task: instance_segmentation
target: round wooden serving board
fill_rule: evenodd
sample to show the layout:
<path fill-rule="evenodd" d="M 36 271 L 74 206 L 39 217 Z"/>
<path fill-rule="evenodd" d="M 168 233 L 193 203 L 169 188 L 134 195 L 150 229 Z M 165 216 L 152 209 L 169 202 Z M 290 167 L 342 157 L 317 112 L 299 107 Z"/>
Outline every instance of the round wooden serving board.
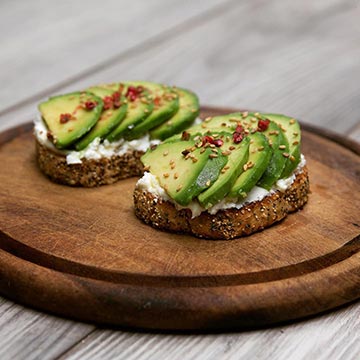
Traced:
<path fill-rule="evenodd" d="M 212 241 L 158 231 L 142 223 L 134 216 L 132 194 L 136 179 L 129 179 L 113 185 L 90 189 L 84 188 L 73 188 L 52 183 L 38 169 L 35 159 L 31 125 L 27 124 L 0 134 L 0 292 L 11 299 L 53 313 L 86 321 L 150 329 L 224 329 L 259 326 L 312 315 L 360 298 L 360 146 L 337 137 L 303 126 L 303 152 L 307 157 L 312 193 L 304 209 L 287 217 L 284 221 L 262 232 L 250 236 L 229 241 Z M 219 114 L 225 110 L 204 108 L 202 115 Z"/>

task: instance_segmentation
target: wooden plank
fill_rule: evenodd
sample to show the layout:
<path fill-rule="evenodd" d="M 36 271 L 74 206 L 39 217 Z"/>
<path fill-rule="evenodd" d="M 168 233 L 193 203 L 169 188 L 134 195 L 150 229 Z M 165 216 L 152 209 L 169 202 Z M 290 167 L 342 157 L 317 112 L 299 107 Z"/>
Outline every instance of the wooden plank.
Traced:
<path fill-rule="evenodd" d="M 324 360 L 345 358 L 351 360 L 357 360 L 360 350 L 360 343 L 356 340 L 360 330 L 360 324 L 358 320 L 360 316 L 360 304 L 355 304 L 347 308 L 336 311 L 336 312 L 290 325 L 284 325 L 269 329 L 257 330 L 240 333 L 216 334 L 196 334 L 190 335 L 153 333 L 149 334 L 98 329 L 60 358 L 61 360 L 92 359 L 125 359 L 129 360 L 138 359 L 171 359 L 175 360 L 190 359 L 212 360 L 219 359 L 257 359 L 300 360 L 311 359 Z"/>
<path fill-rule="evenodd" d="M 18 3 L 14 2 L 0 2 L 0 42 L 2 46 L 0 57 L 0 68 L 7 70 L 0 73 L 0 82 L 8 85 L 0 87 L 0 113 L 13 108 L 15 104 L 61 82 L 66 82 L 79 74 L 88 75 L 97 64 L 104 66 L 115 57 L 140 45 L 142 47 L 151 45 L 154 37 L 165 34 L 184 22 L 192 21 L 218 4 L 225 3 L 220 0 L 200 1 L 184 1 L 180 3 L 175 1 L 155 0 L 139 3 L 126 1 L 110 0 L 102 4 L 95 0 L 65 1 L 52 1 L 41 0 Z"/>
<path fill-rule="evenodd" d="M 0 298 L 0 358 L 5 360 L 8 359 L 52 359 L 60 355 L 64 350 L 74 345 L 93 330 L 94 326 L 63 319 L 42 313 L 14 304 L 10 301 Z"/>
<path fill-rule="evenodd" d="M 152 46 L 120 58 L 112 65 L 68 86 L 57 90 L 60 92 L 83 87 L 92 83 L 110 81 L 123 78 L 144 78 L 176 84 L 192 88 L 197 91 L 203 104 L 238 106 L 291 114 L 307 122 L 324 126 L 336 131 L 345 131 L 353 126 L 359 113 L 359 101 L 360 91 L 358 86 L 360 70 L 360 64 L 356 59 L 360 58 L 360 46 L 355 46 L 360 40 L 358 21 L 360 10 L 353 1 L 304 1 L 301 5 L 293 3 L 289 6 L 282 0 L 271 2 L 259 0 L 255 2 L 238 2 L 220 16 L 213 16 L 204 23 L 200 22 L 168 37 L 154 42 Z M 28 103 L 9 114 L 0 118 L 3 127 L 29 119 L 35 112 L 36 98 L 32 103 Z"/>

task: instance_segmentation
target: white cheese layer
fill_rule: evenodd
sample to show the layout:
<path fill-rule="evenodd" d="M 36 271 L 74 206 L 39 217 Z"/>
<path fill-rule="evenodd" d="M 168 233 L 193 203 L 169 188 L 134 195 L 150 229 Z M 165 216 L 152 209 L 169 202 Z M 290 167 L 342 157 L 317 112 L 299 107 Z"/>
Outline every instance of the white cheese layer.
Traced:
<path fill-rule="evenodd" d="M 301 173 L 306 163 L 305 157 L 301 154 L 301 160 L 297 167 L 291 176 L 285 179 L 278 180 L 272 188 L 268 191 L 260 187 L 256 186 L 250 191 L 246 198 L 245 198 L 240 201 L 233 201 L 235 199 L 225 198 L 214 206 L 208 209 L 202 207 L 197 200 L 194 200 L 185 207 L 180 205 L 172 200 L 161 186 L 156 176 L 148 172 L 145 172 L 144 176 L 137 182 L 136 187 L 149 192 L 159 199 L 172 202 L 178 210 L 186 208 L 192 210 L 192 219 L 198 216 L 203 212 L 207 211 L 212 215 L 216 214 L 219 210 L 234 208 L 239 209 L 248 204 L 253 202 L 260 201 L 269 195 L 277 191 L 285 192 L 292 184 L 295 180 L 297 174 Z"/>
<path fill-rule="evenodd" d="M 113 156 L 120 156 L 129 151 L 141 151 L 145 152 L 150 146 L 160 143 L 160 140 L 150 140 L 149 134 L 147 134 L 141 138 L 129 141 L 122 139 L 114 142 L 110 142 L 106 140 L 102 142 L 100 138 L 96 138 L 84 149 L 80 151 L 62 150 L 57 149 L 47 137 L 48 130 L 40 115 L 34 120 L 34 135 L 41 144 L 52 150 L 65 156 L 66 158 L 67 164 L 78 164 L 82 163 L 82 159 L 93 159 L 97 160 L 104 157 L 109 159 Z"/>

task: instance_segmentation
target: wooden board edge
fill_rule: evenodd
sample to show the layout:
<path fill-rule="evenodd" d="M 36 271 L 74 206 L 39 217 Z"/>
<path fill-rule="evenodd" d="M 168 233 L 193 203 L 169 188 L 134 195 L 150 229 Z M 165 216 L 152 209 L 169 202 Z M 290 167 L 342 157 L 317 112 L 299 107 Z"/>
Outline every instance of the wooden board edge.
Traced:
<path fill-rule="evenodd" d="M 0 287 L 2 295 L 28 306 L 72 319 L 93 323 L 139 329 L 166 330 L 212 330 L 246 329 L 266 326 L 310 316 L 344 305 L 360 298 L 360 252 L 335 265 L 317 272 L 282 281 L 269 282 L 260 287 L 256 285 L 242 285 L 226 289 L 222 288 L 182 288 L 176 289 L 143 287 L 140 293 L 137 286 L 117 284 L 57 272 L 23 260 L 0 250 Z M 330 286 L 318 286 L 319 277 L 327 277 Z M 206 299 L 201 296 L 206 289 Z M 299 294 L 289 300 L 290 295 Z M 336 291 L 341 287 L 341 292 Z"/>

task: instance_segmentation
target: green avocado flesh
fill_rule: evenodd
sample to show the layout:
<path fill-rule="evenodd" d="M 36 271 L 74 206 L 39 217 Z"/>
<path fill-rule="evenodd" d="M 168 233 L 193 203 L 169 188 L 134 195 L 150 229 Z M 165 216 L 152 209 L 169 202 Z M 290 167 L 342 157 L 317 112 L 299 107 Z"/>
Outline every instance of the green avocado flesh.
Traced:
<path fill-rule="evenodd" d="M 262 133 L 267 137 L 267 138 L 272 149 L 272 155 L 268 165 L 264 173 L 260 179 L 257 185 L 266 189 L 266 190 L 270 190 L 277 180 L 281 178 L 287 159 L 283 154 L 288 154 L 289 148 L 288 142 L 281 129 L 276 123 L 271 122 L 267 130 Z"/>
<path fill-rule="evenodd" d="M 287 139 L 289 146 L 289 156 L 286 162 L 285 167 L 281 175 L 281 178 L 285 178 L 289 177 L 291 173 L 295 170 L 301 159 L 301 150 L 300 146 L 301 140 L 301 131 L 299 122 L 295 119 L 284 115 L 276 114 L 263 114 L 263 116 L 270 120 L 274 122 L 282 129 L 283 133 Z"/>
<path fill-rule="evenodd" d="M 149 150 L 143 155 L 141 159 L 145 167 L 149 167 L 150 173 L 156 176 L 160 184 L 165 190 L 171 198 L 181 205 L 186 206 L 202 191 L 211 186 L 218 177 L 221 170 L 225 165 L 227 161 L 227 157 L 222 155 L 221 152 L 214 153 L 210 147 L 195 147 L 195 141 L 190 140 L 188 141 L 180 141 L 169 144 L 164 143 L 159 145 L 153 150 Z"/>
<path fill-rule="evenodd" d="M 39 110 L 44 121 L 49 131 L 49 137 L 57 148 L 62 149 L 67 148 L 74 144 L 78 139 L 92 129 L 100 118 L 103 106 L 102 99 L 94 94 L 86 92 L 76 92 L 68 94 L 52 97 L 48 100 L 39 104 Z M 93 107 L 86 109 L 86 104 L 93 104 Z"/>
<path fill-rule="evenodd" d="M 192 200 L 197 200 L 203 208 L 208 209 L 227 197 L 236 201 L 246 198 L 250 191 L 257 185 L 269 190 L 278 179 L 290 176 L 298 164 L 300 157 L 300 142 L 301 138 L 299 125 L 295 120 L 282 115 L 251 113 L 245 112 L 207 118 L 201 124 L 195 125 L 187 129 L 181 134 L 177 134 L 167 138 L 155 151 L 150 151 L 141 158 L 145 165 L 150 167 L 150 172 L 157 176 L 161 185 L 172 199 L 181 205 L 186 206 Z M 169 167 L 171 164 L 163 161 L 175 151 L 178 155 L 176 167 L 180 170 L 175 179 Z M 179 154 L 187 147 L 195 148 L 196 158 L 195 166 Z M 209 162 L 209 154 L 213 156 L 217 162 Z M 179 186 L 185 190 L 180 195 Z M 210 163 L 211 171 L 206 170 Z"/>
<path fill-rule="evenodd" d="M 151 130 L 150 133 L 151 138 L 156 139 L 164 140 L 169 137 L 184 130 L 192 124 L 199 114 L 199 101 L 197 96 L 193 93 L 191 91 L 179 88 L 174 88 L 174 91 L 178 94 L 179 98 L 179 110 L 168 120 L 166 122 Z"/>
<path fill-rule="evenodd" d="M 132 140 L 143 136 L 150 130 L 156 127 L 170 119 L 179 109 L 179 96 L 173 89 L 168 86 L 149 82 L 144 82 L 139 81 L 135 82 L 131 82 L 132 85 L 137 86 L 143 86 L 149 91 L 154 104 L 153 112 L 140 123 L 135 126 L 127 136 L 128 139 Z"/>
<path fill-rule="evenodd" d="M 248 163 L 253 165 L 245 171 L 237 178 L 230 191 L 228 195 L 229 198 L 235 198 L 240 199 L 245 198 L 257 183 L 265 171 L 268 165 L 272 155 L 272 149 L 269 144 L 267 138 L 261 133 L 257 132 L 248 136 L 252 140 L 249 148 L 249 154 Z"/>
<path fill-rule="evenodd" d="M 96 138 L 104 139 L 124 118 L 126 116 L 127 108 L 127 104 L 122 96 L 120 104 L 121 104 L 117 109 L 112 106 L 108 110 L 103 110 L 100 117 L 94 127 L 75 144 L 75 148 L 79 151 L 85 148 Z M 97 96 L 103 99 L 107 97 L 112 97 L 114 91 L 113 91 L 99 87 L 92 87 L 86 90 L 92 93 Z"/>
<path fill-rule="evenodd" d="M 124 119 L 106 138 L 110 141 L 116 141 L 121 138 L 125 138 L 132 137 L 132 130 L 136 125 L 141 123 L 152 113 L 154 106 L 153 102 L 148 91 L 144 89 L 141 94 L 138 98 L 132 101 L 128 100 L 128 104 L 126 117 Z M 128 85 L 125 85 L 123 93 L 127 93 L 126 92 Z"/>
<path fill-rule="evenodd" d="M 80 151 L 86 148 L 94 139 L 99 138 L 101 142 L 105 139 L 111 142 L 122 140 L 131 140 L 138 139 L 148 134 L 154 139 L 163 140 L 187 128 L 199 114 L 199 102 L 197 96 L 188 90 L 145 81 L 127 81 L 93 86 L 82 92 L 76 92 L 53 97 L 39 105 L 39 110 L 49 131 L 48 136 L 57 148 Z M 85 106 L 85 102 L 94 102 L 97 106 Z"/>
<path fill-rule="evenodd" d="M 222 153 L 228 154 L 228 160 L 226 166 L 221 171 L 216 181 L 206 190 L 198 196 L 198 200 L 201 206 L 208 209 L 223 199 L 230 191 L 234 183 L 242 172 L 245 164 L 248 161 L 250 140 L 247 136 L 240 144 L 232 144 L 231 142 L 225 143 L 222 147 Z"/>

